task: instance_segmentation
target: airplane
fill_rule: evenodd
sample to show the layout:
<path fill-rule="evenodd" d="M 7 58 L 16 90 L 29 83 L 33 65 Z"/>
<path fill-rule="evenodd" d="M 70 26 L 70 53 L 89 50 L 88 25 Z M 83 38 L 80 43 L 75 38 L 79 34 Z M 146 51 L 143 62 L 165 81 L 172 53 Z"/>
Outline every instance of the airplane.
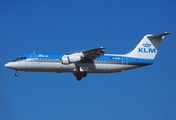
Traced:
<path fill-rule="evenodd" d="M 151 65 L 154 63 L 154 59 L 158 51 L 160 44 L 166 35 L 170 34 L 170 32 L 162 32 L 164 33 L 156 34 L 149 34 L 144 36 L 143 38 L 135 48 L 130 52 L 126 54 L 105 54 L 105 47 L 101 47 L 85 50 L 83 50 L 71 53 L 65 54 L 52 54 L 36 53 L 26 54 L 19 56 L 16 60 L 9 62 L 5 64 L 5 67 L 16 70 L 15 76 L 19 75 L 18 71 L 33 72 L 54 72 L 59 73 L 66 72 L 73 73 L 77 80 L 79 81 L 90 73 L 109 73 L 120 72 L 128 70 L 145 66 Z"/>

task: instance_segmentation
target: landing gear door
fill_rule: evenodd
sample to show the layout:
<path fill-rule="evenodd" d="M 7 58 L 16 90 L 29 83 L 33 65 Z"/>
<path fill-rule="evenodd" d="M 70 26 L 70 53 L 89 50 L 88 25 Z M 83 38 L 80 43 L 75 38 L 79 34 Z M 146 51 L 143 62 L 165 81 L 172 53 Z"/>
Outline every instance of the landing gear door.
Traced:
<path fill-rule="evenodd" d="M 87 66 L 80 66 L 80 72 L 88 72 L 89 71 L 89 67 Z"/>
<path fill-rule="evenodd" d="M 37 63 L 36 62 L 36 54 L 30 54 L 31 62 L 33 64 Z"/>

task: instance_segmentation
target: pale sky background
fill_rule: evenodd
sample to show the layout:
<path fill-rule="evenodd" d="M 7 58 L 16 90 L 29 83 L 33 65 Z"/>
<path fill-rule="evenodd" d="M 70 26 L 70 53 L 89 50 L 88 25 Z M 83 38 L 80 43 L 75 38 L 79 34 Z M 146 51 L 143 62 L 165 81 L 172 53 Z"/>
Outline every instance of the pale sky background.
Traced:
<path fill-rule="evenodd" d="M 67 0 L 47 1 L 42 0 L 35 1 L 19 0 L 15 1 L 11 0 L 0 0 L 0 45 L 1 49 L 0 53 L 1 57 L 0 78 L 0 120 L 71 120 L 142 120 L 176 120 L 176 64 L 175 62 L 176 58 L 175 48 L 176 44 L 176 3 L 174 0 L 132 0 L 107 0 L 109 1 L 101 0 Z M 15 59 L 20 55 L 27 53 L 37 52 L 52 53 L 65 53 L 103 46 L 107 47 L 106 53 L 126 53 L 131 51 L 146 34 L 155 33 L 160 33 L 167 31 L 173 34 L 166 36 L 160 47 L 159 52 L 156 57 L 154 65 L 128 71 L 119 73 L 107 74 L 90 74 L 79 82 L 75 78 L 72 73 L 48 73 L 20 72 L 18 77 L 14 77 L 15 71 L 5 68 L 4 64 Z"/>

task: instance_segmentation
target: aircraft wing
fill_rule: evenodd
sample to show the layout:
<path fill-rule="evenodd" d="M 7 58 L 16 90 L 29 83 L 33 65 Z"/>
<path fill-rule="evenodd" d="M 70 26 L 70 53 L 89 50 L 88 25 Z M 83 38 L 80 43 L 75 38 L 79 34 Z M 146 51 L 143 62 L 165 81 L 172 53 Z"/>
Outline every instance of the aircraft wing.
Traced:
<path fill-rule="evenodd" d="M 96 48 L 85 50 L 80 51 L 68 54 L 72 56 L 73 55 L 80 55 L 82 57 L 90 59 L 94 59 L 100 56 L 101 54 L 102 56 L 105 52 L 104 49 L 106 48 L 104 47 L 100 47 Z"/>

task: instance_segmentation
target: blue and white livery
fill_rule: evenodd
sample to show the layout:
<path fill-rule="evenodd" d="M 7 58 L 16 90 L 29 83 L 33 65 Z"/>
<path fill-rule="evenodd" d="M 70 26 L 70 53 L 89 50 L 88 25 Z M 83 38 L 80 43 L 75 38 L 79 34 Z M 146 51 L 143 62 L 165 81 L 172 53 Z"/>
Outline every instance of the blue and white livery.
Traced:
<path fill-rule="evenodd" d="M 171 34 L 168 32 L 163 32 L 165 33 L 157 34 L 153 34 L 145 35 L 144 37 L 136 47 L 136 48 L 129 53 L 125 54 L 105 54 L 105 49 L 106 48 L 102 47 L 86 50 L 76 52 L 67 54 L 46 54 L 42 53 L 36 54 L 37 53 L 25 54 L 20 56 L 15 60 L 6 64 L 5 63 L 5 67 L 10 68 L 16 70 L 15 76 L 19 75 L 18 71 L 43 72 L 55 72 L 59 73 L 64 72 L 68 72 L 73 73 L 76 77 L 77 80 L 81 80 L 82 78 L 87 76 L 88 73 L 108 73 L 119 72 L 128 70 L 153 64 L 154 63 L 154 59 L 158 51 L 160 44 L 166 35 Z"/>

